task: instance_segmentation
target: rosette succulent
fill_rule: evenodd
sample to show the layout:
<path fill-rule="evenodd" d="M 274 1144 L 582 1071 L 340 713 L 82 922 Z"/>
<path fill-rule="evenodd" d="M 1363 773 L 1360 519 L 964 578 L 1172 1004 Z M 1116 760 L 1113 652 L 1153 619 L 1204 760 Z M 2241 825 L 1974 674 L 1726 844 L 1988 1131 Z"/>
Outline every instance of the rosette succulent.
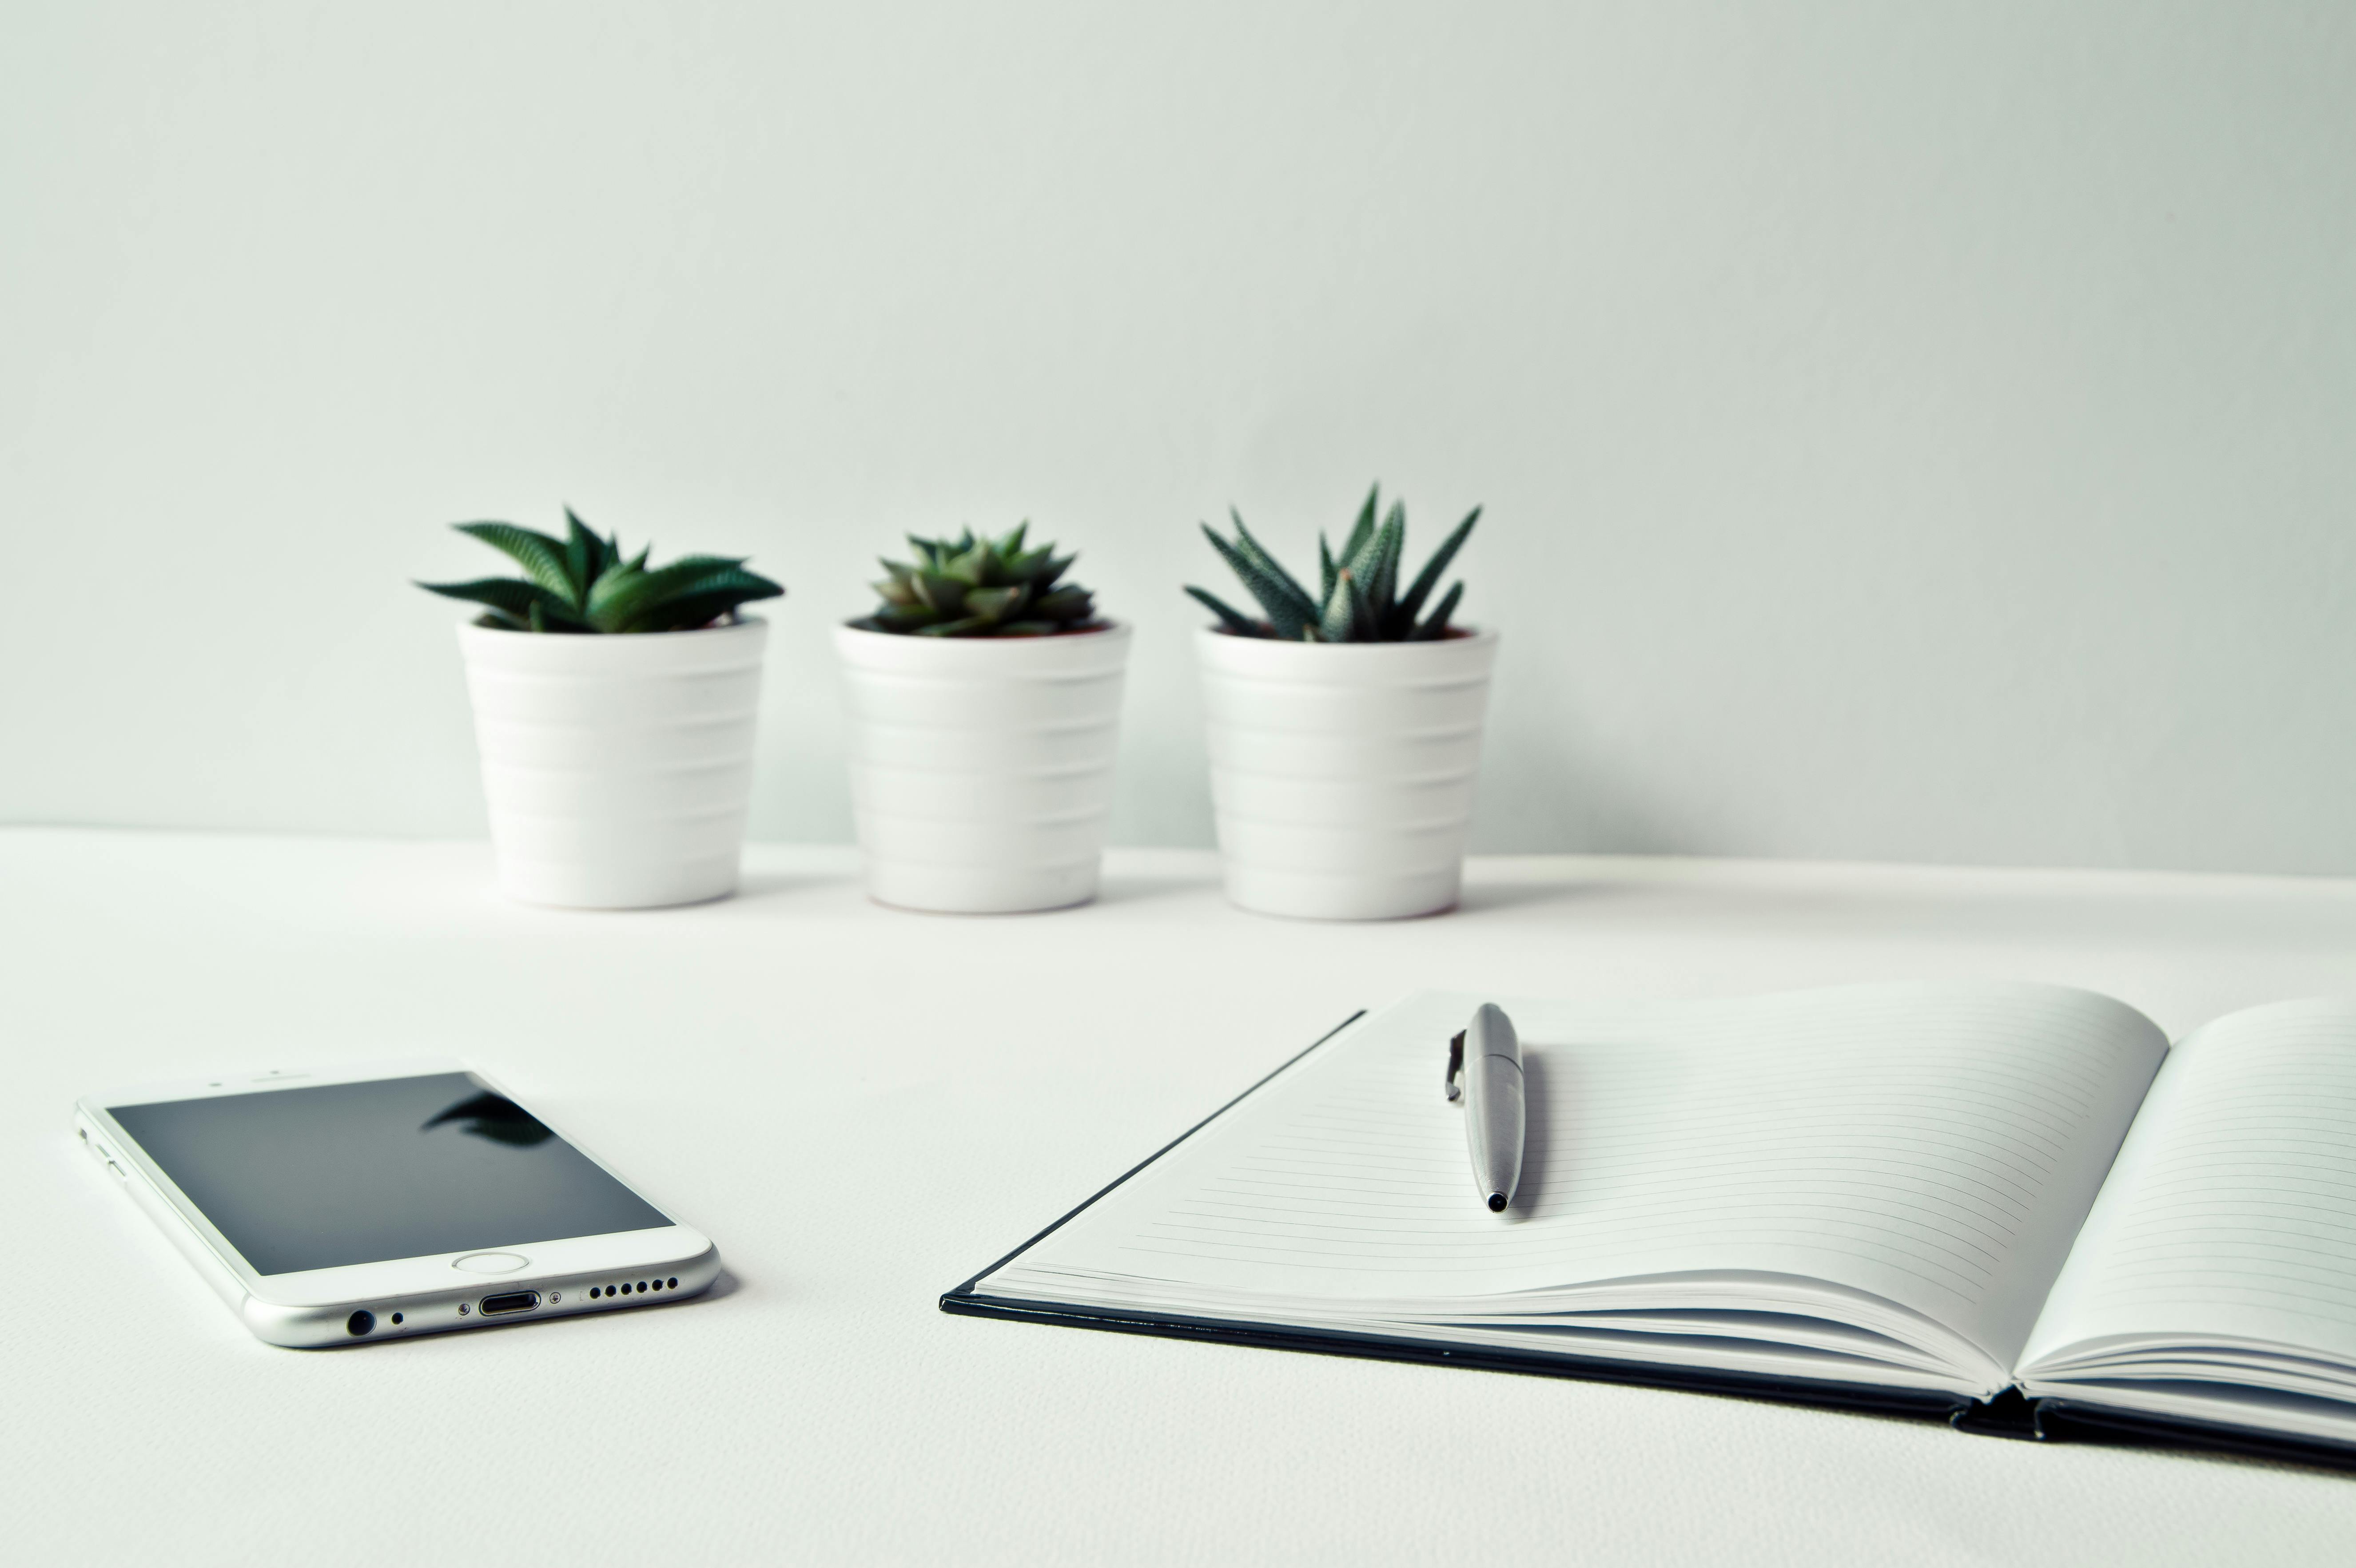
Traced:
<path fill-rule="evenodd" d="M 1427 617 L 1422 606 L 1480 518 L 1477 506 L 1443 541 L 1403 592 L 1398 587 L 1407 522 L 1404 506 L 1396 500 L 1378 523 L 1379 485 L 1370 491 L 1340 552 L 1334 552 L 1320 531 L 1320 591 L 1314 597 L 1249 533 L 1238 513 L 1230 508 L 1237 538 L 1231 542 L 1204 524 L 1204 533 L 1265 613 L 1261 619 L 1248 616 L 1205 590 L 1190 585 L 1184 590 L 1217 615 L 1224 631 L 1244 636 L 1314 642 L 1355 643 L 1435 640 L 1447 635 L 1464 588 L 1461 580 L 1451 586 Z"/>
<path fill-rule="evenodd" d="M 568 536 L 562 540 L 510 523 L 488 521 L 452 525 L 506 554 L 524 570 L 521 578 L 488 578 L 461 582 L 417 584 L 432 592 L 486 606 L 477 624 L 500 629 L 552 634 L 629 634 L 694 630 L 731 618 L 747 603 L 783 595 L 783 586 L 744 569 L 744 559 L 692 554 L 650 570 L 650 546 L 626 557 L 615 535 L 600 539 L 567 507 Z"/>
<path fill-rule="evenodd" d="M 873 612 L 851 623 L 854 627 L 890 634 L 953 637 L 1035 636 L 1100 629 L 1090 590 L 1060 581 L 1076 556 L 1056 556 L 1054 544 L 1026 545 L 1027 521 L 998 539 L 978 539 L 969 528 L 954 539 L 909 537 L 915 561 L 882 560 L 888 577 L 873 584 L 883 602 Z"/>

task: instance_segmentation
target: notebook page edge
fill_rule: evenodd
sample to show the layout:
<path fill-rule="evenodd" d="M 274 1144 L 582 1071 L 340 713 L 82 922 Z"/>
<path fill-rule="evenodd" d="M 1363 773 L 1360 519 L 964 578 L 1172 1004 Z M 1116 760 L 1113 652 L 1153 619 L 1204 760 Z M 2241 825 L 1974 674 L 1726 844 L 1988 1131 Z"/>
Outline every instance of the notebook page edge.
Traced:
<path fill-rule="evenodd" d="M 2345 1284 L 2356 1267 L 2356 1158 L 2336 1157 L 2323 1144 L 2356 1136 L 2356 998 L 2318 997 L 2265 1003 L 2221 1015 L 2188 1033 L 2169 1053 L 2018 1365 L 2021 1381 L 2049 1393 L 2101 1403 L 2103 1385 L 2120 1381 L 2118 1343 L 2147 1345 L 2151 1362 L 2222 1345 L 2244 1347 L 2254 1390 L 2265 1391 L 2267 1360 L 2309 1359 L 2343 1368 L 2356 1381 L 2356 1291 Z M 2236 1267 L 2263 1278 L 2262 1266 L 2284 1265 L 2284 1278 L 2236 1305 L 2222 1276 Z M 2291 1291 L 2321 1286 L 2313 1312 L 2287 1309 Z M 2265 1137 L 2268 1124 L 2292 1136 Z M 2288 1242 L 2279 1256 L 2269 1236 Z"/>

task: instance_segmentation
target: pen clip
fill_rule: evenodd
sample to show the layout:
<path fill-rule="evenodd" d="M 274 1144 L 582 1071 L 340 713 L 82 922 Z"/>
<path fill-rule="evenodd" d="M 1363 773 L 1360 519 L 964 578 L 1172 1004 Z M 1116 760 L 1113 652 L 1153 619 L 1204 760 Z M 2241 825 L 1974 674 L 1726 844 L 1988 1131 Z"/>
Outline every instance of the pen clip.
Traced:
<path fill-rule="evenodd" d="M 1461 1102 L 1462 1094 L 1462 1082 L 1466 1032 L 1460 1029 L 1451 1040 L 1444 1083 L 1446 1097 L 1451 1103 Z"/>

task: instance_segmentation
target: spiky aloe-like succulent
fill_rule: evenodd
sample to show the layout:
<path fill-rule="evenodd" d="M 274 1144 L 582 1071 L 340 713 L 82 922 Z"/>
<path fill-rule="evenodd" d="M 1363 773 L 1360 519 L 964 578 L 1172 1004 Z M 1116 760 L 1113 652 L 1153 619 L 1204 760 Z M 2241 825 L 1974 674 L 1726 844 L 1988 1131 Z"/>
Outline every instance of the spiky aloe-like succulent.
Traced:
<path fill-rule="evenodd" d="M 873 612 L 851 623 L 855 627 L 893 634 L 955 637 L 1045 635 L 1098 628 L 1090 590 L 1058 581 L 1076 556 L 1057 557 L 1052 543 L 1026 549 L 1027 521 L 998 539 L 978 539 L 969 528 L 955 539 L 908 539 L 917 559 L 911 563 L 883 560 L 887 577 L 873 585 L 884 602 Z"/>
<path fill-rule="evenodd" d="M 1321 592 L 1314 598 L 1250 535 L 1238 513 L 1230 508 L 1237 537 L 1232 543 L 1204 524 L 1204 532 L 1265 612 L 1265 620 L 1251 619 L 1204 589 L 1189 585 L 1185 591 L 1218 615 L 1224 630 L 1238 635 L 1315 642 L 1352 643 L 1436 640 L 1446 635 L 1464 587 L 1461 580 L 1451 586 L 1430 614 L 1419 622 L 1423 604 L 1482 515 L 1477 506 L 1443 541 L 1403 593 L 1398 588 L 1406 528 L 1405 506 L 1396 500 L 1378 524 L 1379 485 L 1371 490 L 1338 556 L 1319 533 Z"/>
<path fill-rule="evenodd" d="M 523 578 L 490 578 L 454 583 L 418 583 L 432 592 L 487 606 L 477 624 L 507 630 L 569 634 L 634 634 L 698 629 L 734 614 L 743 603 L 783 595 L 783 586 L 744 569 L 744 559 L 691 554 L 652 571 L 647 567 L 650 546 L 627 558 L 614 535 L 600 539 L 567 507 L 568 537 L 563 540 L 502 521 L 470 522 L 452 526 L 501 550 L 524 569 Z"/>

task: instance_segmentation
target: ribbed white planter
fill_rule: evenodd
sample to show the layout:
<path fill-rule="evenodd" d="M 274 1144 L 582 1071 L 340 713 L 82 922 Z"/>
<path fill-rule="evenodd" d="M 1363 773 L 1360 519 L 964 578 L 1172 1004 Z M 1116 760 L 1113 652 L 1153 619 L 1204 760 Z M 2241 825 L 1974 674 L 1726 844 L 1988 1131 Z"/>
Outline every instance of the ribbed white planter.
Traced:
<path fill-rule="evenodd" d="M 689 632 L 602 635 L 531 634 L 460 625 L 500 888 L 526 902 L 588 908 L 649 907 L 709 900 L 735 891 L 750 789 L 766 622 L 751 617 L 735 624 Z"/>
<path fill-rule="evenodd" d="M 1228 897 L 1244 908 L 1265 913 L 1322 919 L 1382 919 L 1435 912 L 1457 902 L 1496 634 L 1487 631 L 1428 643 L 1309 644 L 1243 637 L 1203 628 L 1196 638 L 1207 720 L 1215 812 Z"/>
<path fill-rule="evenodd" d="M 871 632 L 845 624 L 834 634 L 846 683 L 852 795 L 868 890 L 878 901 L 922 911 L 976 913 L 1044 910 L 1082 902 L 1095 894 L 1111 792 L 1119 714 L 1130 628 L 1118 624 L 1095 632 L 1015 638 L 937 638 Z"/>

